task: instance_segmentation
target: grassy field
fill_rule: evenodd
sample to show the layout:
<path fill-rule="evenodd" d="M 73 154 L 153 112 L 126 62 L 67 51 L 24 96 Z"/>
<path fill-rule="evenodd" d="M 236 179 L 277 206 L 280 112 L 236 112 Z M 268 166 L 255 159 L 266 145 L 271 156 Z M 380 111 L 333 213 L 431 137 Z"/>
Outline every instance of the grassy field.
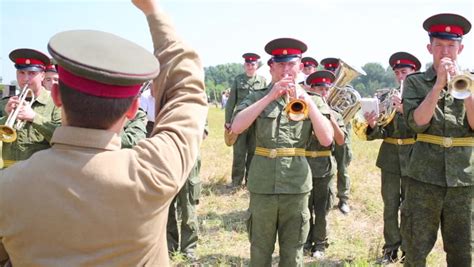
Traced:
<path fill-rule="evenodd" d="M 224 112 L 218 108 L 210 107 L 209 112 L 209 118 L 210 135 L 204 142 L 202 146 L 202 163 L 201 178 L 204 185 L 198 210 L 200 226 L 199 241 L 197 252 L 199 259 L 196 264 L 188 262 L 180 255 L 174 255 L 171 262 L 176 266 L 244 266 L 248 265 L 250 247 L 247 237 L 244 220 L 244 213 L 248 207 L 249 195 L 245 188 L 232 193 L 225 185 L 230 182 L 232 159 L 232 149 L 224 145 L 223 136 Z M 329 217 L 330 245 L 326 252 L 327 258 L 321 261 L 317 261 L 308 256 L 305 257 L 306 266 L 375 266 L 376 259 L 381 256 L 383 243 L 382 201 L 380 193 L 380 170 L 374 165 L 381 141 L 366 142 L 360 141 L 354 136 L 352 145 L 354 157 L 350 167 L 351 185 L 351 196 L 350 204 L 353 210 L 347 217 L 335 209 L 330 212 Z M 446 266 L 445 257 L 440 236 L 438 241 L 428 259 L 428 266 Z M 278 245 L 273 256 L 275 266 L 278 261 Z M 392 266 L 401 266 L 401 264 L 392 264 Z"/>

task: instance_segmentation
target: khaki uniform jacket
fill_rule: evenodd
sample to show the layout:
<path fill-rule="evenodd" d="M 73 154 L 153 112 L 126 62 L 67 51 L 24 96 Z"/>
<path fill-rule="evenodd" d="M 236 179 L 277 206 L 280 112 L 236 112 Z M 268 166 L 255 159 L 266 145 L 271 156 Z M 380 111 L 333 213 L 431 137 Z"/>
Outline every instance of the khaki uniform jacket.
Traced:
<path fill-rule="evenodd" d="M 377 159 L 376 166 L 386 171 L 403 176 L 407 176 L 407 171 L 410 158 L 410 152 L 412 148 L 412 145 L 397 145 L 383 142 L 380 147 Z M 367 133 L 367 140 L 383 139 L 389 137 L 399 139 L 415 138 L 416 133 L 410 128 L 409 128 L 402 114 L 397 112 L 391 122 L 387 126 L 383 127 L 376 126 L 373 130 L 368 126 Z"/>
<path fill-rule="evenodd" d="M 250 167 L 248 181 L 248 188 L 250 192 L 261 194 L 299 194 L 309 192 L 312 188 L 311 170 L 305 156 L 287 156 L 272 158 L 258 155 L 254 155 Z M 268 104 L 255 121 L 256 145 L 267 149 L 284 148 L 296 148 L 305 149 L 312 135 L 312 124 L 309 118 L 301 121 L 293 121 L 288 119 L 284 107 L 287 105 L 282 97 Z M 260 90 L 248 95 L 236 109 L 236 114 L 265 96 L 272 89 L 273 83 L 265 90 Z M 320 97 L 312 96 L 314 101 L 323 114 L 329 114 L 329 108 Z"/>
<path fill-rule="evenodd" d="M 470 128 L 467 118 L 466 109 L 463 100 L 456 99 L 446 92 L 446 87 L 442 92 L 439 99 L 433 116 L 431 120 L 427 125 L 417 126 L 413 118 L 415 109 L 419 106 L 426 96 L 432 89 L 436 81 L 436 72 L 432 66 L 427 71 L 408 75 L 405 81 L 405 89 L 403 93 L 404 109 L 404 115 L 408 124 L 416 133 L 420 133 L 448 137 L 474 137 L 474 131 Z M 462 147 L 452 147 L 446 148 L 438 145 L 417 141 L 413 146 L 407 175 L 421 182 L 447 187 L 470 186 L 474 185 L 473 167 L 474 163 L 473 151 L 473 147 L 466 146 Z"/>
<path fill-rule="evenodd" d="M 154 81 L 158 104 L 154 136 L 140 141 L 133 149 L 120 149 L 120 135 L 108 131 L 64 126 L 57 129 L 52 139 L 53 147 L 35 154 L 29 160 L 18 163 L 0 173 L 0 251 L 5 248 L 14 266 L 169 266 L 166 238 L 166 227 L 169 204 L 185 182 L 197 157 L 207 114 L 207 103 L 204 91 L 203 69 L 197 54 L 178 39 L 166 14 L 159 13 L 147 16 L 151 32 L 155 53 L 161 64 L 161 73 Z"/>
<path fill-rule="evenodd" d="M 38 151 L 46 149 L 50 147 L 51 138 L 55 129 L 60 126 L 61 120 L 61 112 L 59 108 L 55 106 L 49 92 L 42 86 L 38 95 L 38 96 L 31 106 L 36 115 L 32 122 L 26 122 L 22 129 L 17 130 L 17 140 L 11 143 L 3 143 L 2 156 L 3 160 L 14 161 L 26 160 Z M 5 125 L 8 115 L 5 116 L 3 109 L 8 101 L 8 98 L 1 101 L 0 106 L 2 107 L 0 111 L 4 116 L 0 118 L 0 125 Z"/>

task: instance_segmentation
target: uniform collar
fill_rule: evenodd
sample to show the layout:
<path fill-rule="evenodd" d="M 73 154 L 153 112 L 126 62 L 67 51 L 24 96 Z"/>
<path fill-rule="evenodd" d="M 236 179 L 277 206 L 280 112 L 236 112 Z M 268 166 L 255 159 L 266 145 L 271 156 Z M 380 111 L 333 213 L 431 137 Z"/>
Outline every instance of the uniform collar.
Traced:
<path fill-rule="evenodd" d="M 46 105 L 50 100 L 51 99 L 50 92 L 47 90 L 42 86 L 41 87 L 38 96 L 36 99 L 36 101 L 44 105 Z"/>
<path fill-rule="evenodd" d="M 427 81 L 431 81 L 435 79 L 437 75 L 436 71 L 432 65 L 424 74 L 424 79 Z"/>
<path fill-rule="evenodd" d="M 100 149 L 107 150 L 117 150 L 121 149 L 121 140 L 118 134 L 110 131 L 104 130 L 84 128 L 68 126 L 61 126 L 55 130 L 52 137 L 51 144 L 61 144 L 75 146 L 80 147 Z"/>

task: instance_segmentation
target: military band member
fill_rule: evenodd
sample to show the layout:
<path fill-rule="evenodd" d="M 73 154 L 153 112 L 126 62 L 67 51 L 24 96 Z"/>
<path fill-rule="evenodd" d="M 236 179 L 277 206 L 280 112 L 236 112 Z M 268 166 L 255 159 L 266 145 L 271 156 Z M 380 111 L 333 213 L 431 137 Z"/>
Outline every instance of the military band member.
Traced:
<path fill-rule="evenodd" d="M 309 220 L 308 199 L 312 187 L 311 176 L 311 171 L 305 156 L 306 145 L 314 131 L 315 136 L 323 146 L 329 146 L 333 139 L 333 131 L 329 121 L 319 109 L 328 108 L 320 97 L 311 98 L 295 81 L 298 74 L 302 69 L 301 56 L 307 49 L 306 45 L 299 40 L 288 38 L 280 38 L 269 42 L 265 47 L 265 51 L 273 57 L 273 62 L 271 66 L 272 82 L 267 89 L 257 91 L 247 97 L 236 109 L 236 115 L 232 124 L 232 131 L 239 134 L 255 124 L 256 142 L 256 151 L 250 167 L 248 186 L 250 193 L 248 228 L 251 246 L 250 261 L 250 266 L 271 266 L 274 244 L 278 235 L 280 250 L 280 266 L 303 266 L 303 248 L 309 229 Z M 306 103 L 309 115 L 306 119 L 298 121 L 291 120 L 287 117 L 288 113 L 284 109 L 288 102 L 284 99 L 289 95 L 297 97 Z"/>
<path fill-rule="evenodd" d="M 134 4 L 146 15 L 152 37 L 155 56 L 136 44 L 112 34 L 93 30 L 75 30 L 58 33 L 49 40 L 48 49 L 53 58 L 57 60 L 60 80 L 59 87 L 53 87 L 51 94 L 55 104 L 63 108 L 62 126 L 56 129 L 51 140 L 52 148 L 36 153 L 29 159 L 0 172 L 0 255 L 7 256 L 1 251 L 6 251 L 13 266 L 169 266 L 166 239 L 166 224 L 170 202 L 184 184 L 197 156 L 207 113 L 207 103 L 204 90 L 203 69 L 197 54 L 177 37 L 169 18 L 161 10 L 157 3 L 151 0 L 133 0 Z M 143 83 L 153 78 L 158 110 L 153 137 L 141 141 L 131 149 L 120 149 L 120 133 L 127 118 L 133 118 L 139 105 L 138 94 Z"/>
<path fill-rule="evenodd" d="M 47 89 L 50 92 L 53 86 L 58 84 L 59 77 L 57 72 L 56 67 L 54 64 L 49 64 L 51 65 L 46 66 L 44 79 L 42 83 L 46 90 Z"/>
<path fill-rule="evenodd" d="M 384 223 L 384 237 L 385 243 L 383 247 L 383 256 L 379 263 L 386 264 L 398 261 L 398 250 L 402 243 L 400 232 L 399 213 L 399 209 L 401 204 L 404 199 L 405 188 L 410 152 L 415 141 L 415 132 L 407 125 L 403 116 L 403 104 L 401 100 L 401 93 L 402 84 L 408 74 L 414 73 L 420 69 L 421 65 L 420 61 L 410 53 L 404 52 L 397 52 L 390 56 L 389 63 L 393 70 L 397 81 L 400 86 L 397 90 L 387 93 L 385 97 L 391 97 L 390 101 L 394 108 L 394 116 L 388 125 L 382 127 L 377 125 L 378 115 L 374 112 L 364 114 L 369 126 L 367 129 L 367 140 L 383 139 L 379 152 L 376 164 L 381 170 L 381 192 L 384 205 L 383 215 Z"/>
<path fill-rule="evenodd" d="M 344 144 L 340 145 L 336 145 L 334 150 L 334 154 L 337 164 L 337 198 L 339 199 L 338 206 L 339 210 L 344 214 L 348 214 L 351 210 L 349 205 L 350 183 L 350 177 L 348 171 L 349 166 L 352 159 L 351 140 L 351 132 L 352 126 L 349 121 L 345 126 L 348 134 Z M 331 71 L 335 73 L 339 67 L 339 59 L 335 58 L 326 58 L 320 61 L 323 66 L 325 70 Z"/>
<path fill-rule="evenodd" d="M 303 80 L 299 83 L 307 90 L 310 88 L 309 85 L 306 84 L 306 80 L 308 76 L 312 73 L 316 71 L 316 69 L 319 64 L 316 59 L 315 59 L 311 57 L 304 57 L 303 56 L 302 61 L 304 67 L 302 71 L 303 76 Z"/>
<path fill-rule="evenodd" d="M 176 252 L 181 252 L 188 260 L 193 261 L 197 260 L 197 256 L 196 252 L 198 241 L 199 222 L 196 208 L 199 203 L 201 192 L 201 181 L 200 177 L 201 163 L 201 157 L 199 154 L 196 162 L 191 171 L 184 186 L 181 189 L 178 194 L 173 200 L 170 206 L 169 210 L 167 226 L 167 238 L 168 250 L 171 256 Z M 208 133 L 207 121 L 204 131 L 203 140 L 207 139 Z M 178 214 L 181 214 L 181 225 L 178 224 Z"/>
<path fill-rule="evenodd" d="M 311 255 L 315 258 L 320 259 L 324 258 L 326 249 L 329 245 L 327 223 L 326 217 L 332 205 L 332 196 L 330 184 L 333 179 L 336 169 L 336 162 L 332 155 L 333 143 L 329 146 L 322 146 L 313 135 L 307 147 L 307 159 L 311 168 L 313 185 L 309 203 L 311 215 L 314 213 L 314 222 L 312 215 L 310 222 L 310 231 L 308 237 L 307 243 L 311 248 Z M 328 95 L 328 91 L 335 79 L 334 75 L 331 71 L 321 70 L 312 73 L 307 78 L 306 82 L 310 87 L 308 93 L 311 95 L 317 94 L 326 99 Z M 344 144 L 347 135 L 342 117 L 339 113 L 331 110 L 329 116 L 334 133 L 334 140 L 336 144 L 340 145 Z"/>
<path fill-rule="evenodd" d="M 246 97 L 248 95 L 256 91 L 266 88 L 266 79 L 262 76 L 257 75 L 256 70 L 257 72 L 260 56 L 254 53 L 246 53 L 241 56 L 245 59 L 244 67 L 245 73 L 236 76 L 229 95 L 225 108 L 225 128 L 229 129 L 232 122 L 231 120 L 235 109 Z M 231 187 L 236 187 L 241 186 L 243 182 L 247 182 L 248 173 L 251 161 L 253 157 L 255 149 L 255 137 L 253 128 L 249 128 L 249 129 L 239 134 L 236 141 L 233 146 L 232 181 Z"/>
<path fill-rule="evenodd" d="M 403 246 L 406 250 L 405 266 L 425 266 L 427 257 L 436 242 L 438 230 L 440 227 L 448 266 L 473 266 L 473 217 L 474 181 L 473 177 L 474 115 L 474 98 L 471 93 L 466 99 L 457 99 L 449 89 L 450 80 L 457 74 L 456 70 L 457 60 L 464 47 L 462 43 L 463 36 L 471 30 L 471 23 L 465 18 L 456 14 L 437 14 L 425 20 L 422 27 L 428 32 L 430 43 L 426 46 L 433 58 L 433 65 L 424 72 L 409 75 L 404 83 L 403 100 L 404 116 L 410 127 L 418 134 L 410 155 L 405 200 L 402 206 L 402 234 Z"/>
<path fill-rule="evenodd" d="M 61 119 L 61 110 L 54 105 L 49 92 L 42 85 L 45 75 L 46 66 L 50 65 L 50 61 L 49 57 L 39 51 L 31 49 L 16 49 L 11 52 L 9 56 L 12 62 L 15 63 L 17 81 L 21 90 L 28 88 L 32 91 L 33 96 L 26 95 L 25 101 L 31 104 L 24 103 L 19 107 L 19 96 L 13 96 L 7 99 L 1 100 L 0 106 L 4 107 L 0 119 L 0 125 L 5 125 L 10 113 L 14 112 L 16 108 L 20 108 L 17 118 L 17 119 L 25 122 L 23 127 L 16 131 L 16 139 L 12 142 L 3 142 L 2 155 L 4 163 L 4 169 L 19 161 L 25 160 L 38 151 L 46 149 L 50 147 L 51 138 L 55 129 L 60 125 Z"/>

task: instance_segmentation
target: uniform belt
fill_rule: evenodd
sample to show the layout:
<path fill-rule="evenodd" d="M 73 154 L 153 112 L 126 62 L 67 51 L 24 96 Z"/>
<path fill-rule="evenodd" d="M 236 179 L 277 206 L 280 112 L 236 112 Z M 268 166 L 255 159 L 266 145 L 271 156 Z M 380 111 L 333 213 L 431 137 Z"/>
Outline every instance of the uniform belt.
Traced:
<path fill-rule="evenodd" d="M 306 157 L 310 157 L 314 158 L 319 157 L 327 157 L 331 156 L 332 153 L 331 150 L 325 150 L 323 151 L 306 151 L 305 153 Z"/>
<path fill-rule="evenodd" d="M 451 147 L 474 146 L 474 138 L 472 137 L 446 137 L 433 135 L 425 134 L 418 134 L 417 137 L 416 141 L 418 142 L 422 142 L 439 145 L 447 148 Z"/>
<path fill-rule="evenodd" d="M 18 161 L 10 160 L 3 160 L 3 168 L 6 168 L 11 166 L 17 162 Z"/>
<path fill-rule="evenodd" d="M 384 139 L 384 142 L 395 145 L 410 145 L 415 143 L 415 139 L 413 138 L 406 138 L 402 139 L 392 138 L 389 137 Z"/>
<path fill-rule="evenodd" d="M 255 154 L 258 155 L 267 157 L 272 158 L 288 156 L 306 156 L 305 149 L 301 148 L 283 148 L 269 149 L 261 147 L 256 147 Z"/>

